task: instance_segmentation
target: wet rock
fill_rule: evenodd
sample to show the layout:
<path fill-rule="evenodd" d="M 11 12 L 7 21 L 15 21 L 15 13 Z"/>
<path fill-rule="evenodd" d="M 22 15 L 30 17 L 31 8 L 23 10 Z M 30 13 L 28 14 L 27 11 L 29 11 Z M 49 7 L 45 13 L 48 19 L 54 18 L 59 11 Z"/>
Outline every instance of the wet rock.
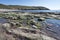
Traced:
<path fill-rule="evenodd" d="M 37 26 L 33 25 L 32 24 L 32 28 L 38 29 L 37 28 Z"/>
<path fill-rule="evenodd" d="M 46 19 L 44 18 L 40 18 L 41 19 L 38 19 L 42 21 Z"/>
<path fill-rule="evenodd" d="M 42 19 L 38 19 L 38 21 L 44 21 Z"/>

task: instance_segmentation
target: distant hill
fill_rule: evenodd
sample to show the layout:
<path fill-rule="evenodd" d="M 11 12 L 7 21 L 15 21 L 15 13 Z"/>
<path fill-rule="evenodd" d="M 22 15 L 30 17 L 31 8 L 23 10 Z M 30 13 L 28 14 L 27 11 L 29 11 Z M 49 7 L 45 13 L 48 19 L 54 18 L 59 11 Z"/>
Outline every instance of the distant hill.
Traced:
<path fill-rule="evenodd" d="M 40 6 L 27 6 L 15 5 L 8 5 L 0 4 L 0 9 L 14 9 L 25 10 L 50 10 L 48 8 Z"/>

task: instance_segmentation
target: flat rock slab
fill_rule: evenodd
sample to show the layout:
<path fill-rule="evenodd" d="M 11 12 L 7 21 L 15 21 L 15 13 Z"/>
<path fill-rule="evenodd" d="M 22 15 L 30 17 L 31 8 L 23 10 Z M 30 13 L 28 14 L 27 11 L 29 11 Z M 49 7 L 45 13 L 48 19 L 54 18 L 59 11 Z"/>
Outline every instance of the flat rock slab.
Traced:
<path fill-rule="evenodd" d="M 31 38 L 31 39 L 40 39 L 40 34 L 39 33 L 31 33 L 31 31 L 33 31 L 34 30 L 36 32 L 36 30 L 33 29 L 31 30 L 31 29 L 24 29 L 24 28 L 21 29 L 21 28 L 17 28 L 17 29 L 11 29 L 11 30 L 8 30 L 8 32 L 13 34 L 17 34 L 18 35 L 24 36 L 24 37 Z M 24 32 L 24 31 L 27 31 L 27 32 Z M 28 30 L 28 31 L 27 30 Z"/>

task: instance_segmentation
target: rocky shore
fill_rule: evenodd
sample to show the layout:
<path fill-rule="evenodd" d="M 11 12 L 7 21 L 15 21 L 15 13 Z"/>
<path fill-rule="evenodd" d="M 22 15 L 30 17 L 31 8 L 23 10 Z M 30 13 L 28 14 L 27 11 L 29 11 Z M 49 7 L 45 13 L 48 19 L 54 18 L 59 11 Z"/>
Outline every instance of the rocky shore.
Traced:
<path fill-rule="evenodd" d="M 13 14 L 1 14 L 0 17 L 8 20 L 6 21 L 8 22 L 0 23 L 0 40 L 56 40 L 56 39 L 43 34 L 41 31 L 41 22 L 44 21 L 45 18 L 42 16 L 43 17 L 32 14 L 33 15 L 27 15 Z M 41 15 L 43 15 L 42 13 Z M 46 15 L 45 16 L 46 18 Z"/>
<path fill-rule="evenodd" d="M 41 33 L 39 29 L 28 28 L 24 27 L 12 28 L 10 27 L 12 26 L 7 26 L 11 24 L 6 25 L 6 23 L 4 24 L 0 24 L 0 40 L 56 40 L 53 38 L 49 37 L 42 34 Z"/>

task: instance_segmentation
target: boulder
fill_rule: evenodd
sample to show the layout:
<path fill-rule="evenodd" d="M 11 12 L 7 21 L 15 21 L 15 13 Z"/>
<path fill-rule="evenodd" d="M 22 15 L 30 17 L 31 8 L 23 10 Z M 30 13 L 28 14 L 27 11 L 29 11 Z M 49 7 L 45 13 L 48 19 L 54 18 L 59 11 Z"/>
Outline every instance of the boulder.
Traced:
<path fill-rule="evenodd" d="M 1 25 L 5 28 L 10 28 L 12 26 L 8 23 L 5 23 Z"/>

